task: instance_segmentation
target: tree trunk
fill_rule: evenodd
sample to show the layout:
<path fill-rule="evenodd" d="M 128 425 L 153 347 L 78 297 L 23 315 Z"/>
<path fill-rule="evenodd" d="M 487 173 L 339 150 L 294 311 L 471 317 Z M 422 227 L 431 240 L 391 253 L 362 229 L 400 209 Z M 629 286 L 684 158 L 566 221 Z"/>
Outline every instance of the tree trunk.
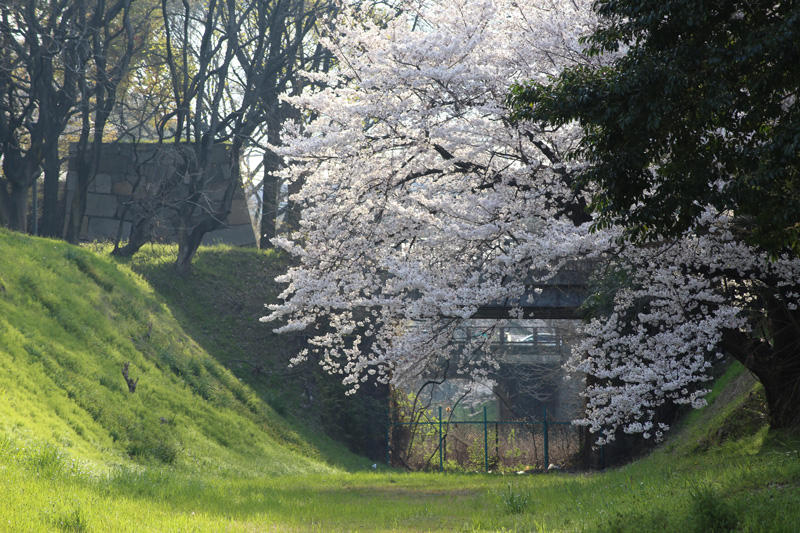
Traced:
<path fill-rule="evenodd" d="M 10 227 L 11 209 L 11 199 L 5 183 L 0 183 L 0 226 L 6 227 Z"/>
<path fill-rule="evenodd" d="M 280 188 L 281 181 L 275 174 L 281 167 L 281 157 L 271 150 L 267 149 L 264 154 L 263 161 L 263 176 L 262 205 L 260 226 L 259 249 L 269 249 L 272 245 L 270 241 L 276 234 Z M 280 144 L 280 136 L 281 118 L 277 112 L 279 106 L 275 105 L 273 112 L 268 115 L 267 122 L 267 132 L 268 140 L 271 145 L 276 146 Z M 272 101 L 277 103 L 277 96 L 269 95 Z"/>
<path fill-rule="evenodd" d="M 36 157 L 38 150 L 31 151 L 23 157 L 18 150 L 6 144 L 0 148 L 4 148 L 8 151 L 3 154 L 2 168 L 1 170 L 3 177 L 0 181 L 0 216 L 7 227 L 15 231 L 26 232 L 27 228 L 28 203 L 32 184 L 38 177 L 39 169 L 38 164 L 41 159 Z"/>
<path fill-rule="evenodd" d="M 771 427 L 775 429 L 794 427 L 800 427 L 800 310 L 790 310 L 770 294 L 765 294 L 767 315 L 768 339 L 758 340 L 738 331 L 726 330 L 723 335 L 724 348 L 730 353 L 756 376 L 764 388 Z"/>
<path fill-rule="evenodd" d="M 178 255 L 174 267 L 177 273 L 183 277 L 185 277 L 189 275 L 191 271 L 191 264 L 194 257 L 199 246 L 199 242 L 194 241 L 190 238 L 180 240 L 178 250 Z"/>
<path fill-rule="evenodd" d="M 132 257 L 142 246 L 148 242 L 151 236 L 152 222 L 152 218 L 141 218 L 132 224 L 128 241 L 124 247 L 115 247 L 111 254 L 120 257 Z"/>
<path fill-rule="evenodd" d="M 771 428 L 784 428 L 800 425 L 800 310 L 791 311 L 783 303 L 778 301 L 770 291 L 765 294 L 768 321 L 771 337 L 771 353 L 757 361 L 754 371 L 764 386 L 769 412 Z"/>
<path fill-rule="evenodd" d="M 66 229 L 64 239 L 73 244 L 77 244 L 79 240 L 82 222 L 85 211 L 85 201 L 87 196 L 88 184 L 84 185 L 76 174 L 75 183 L 75 189 L 72 194 L 72 201 L 66 207 Z"/>
<path fill-rule="evenodd" d="M 264 176 L 263 181 L 262 204 L 260 227 L 260 231 L 259 248 L 264 249 L 271 247 L 270 239 L 276 236 L 276 218 L 278 214 L 279 200 L 279 180 L 274 174 L 280 164 L 280 160 L 278 156 L 271 151 L 267 150 L 263 159 L 263 168 Z"/>
<path fill-rule="evenodd" d="M 781 429 L 793 427 L 800 427 L 800 372 L 796 366 L 800 366 L 800 357 L 795 357 L 794 368 L 790 370 L 784 366 L 785 372 L 774 372 L 769 376 L 757 375 L 764 388 L 767 402 L 770 425 L 772 429 Z"/>
<path fill-rule="evenodd" d="M 178 255 L 174 266 L 177 272 L 182 276 L 187 276 L 191 271 L 191 267 L 192 261 L 201 243 L 204 236 L 207 232 L 212 231 L 218 227 L 216 220 L 211 218 L 206 218 L 201 222 L 189 231 L 180 230 L 178 240 Z"/>
<path fill-rule="evenodd" d="M 44 178 L 43 197 L 41 217 L 40 234 L 44 236 L 55 237 L 60 237 L 63 221 L 58 221 L 58 202 L 59 180 L 61 165 L 57 142 L 51 142 L 46 149 L 44 164 Z"/>
<path fill-rule="evenodd" d="M 9 198 L 9 228 L 16 231 L 23 232 L 27 232 L 27 222 L 28 200 L 30 190 L 30 186 L 20 185 L 16 183 L 12 183 Z"/>
<path fill-rule="evenodd" d="M 284 222 L 286 229 L 284 233 L 290 232 L 299 229 L 302 210 L 302 206 L 297 202 L 291 200 L 291 197 L 302 189 L 305 180 L 303 174 L 288 185 L 287 195 L 289 199 L 284 217 Z"/>
<path fill-rule="evenodd" d="M 191 263 L 206 233 L 213 231 L 223 226 L 230 213 L 234 194 L 241 182 L 239 164 L 241 149 L 241 144 L 238 139 L 231 144 L 230 155 L 231 174 L 223 196 L 215 206 L 213 212 L 206 212 L 198 222 L 194 223 L 192 219 L 194 211 L 193 202 L 187 202 L 187 209 L 181 211 L 181 226 L 178 232 L 178 254 L 174 267 L 180 275 L 185 276 L 189 274 L 191 269 Z M 198 156 L 199 164 L 199 173 L 204 174 L 210 172 L 206 159 Z M 204 178 L 200 178 L 200 184 L 204 183 Z"/>

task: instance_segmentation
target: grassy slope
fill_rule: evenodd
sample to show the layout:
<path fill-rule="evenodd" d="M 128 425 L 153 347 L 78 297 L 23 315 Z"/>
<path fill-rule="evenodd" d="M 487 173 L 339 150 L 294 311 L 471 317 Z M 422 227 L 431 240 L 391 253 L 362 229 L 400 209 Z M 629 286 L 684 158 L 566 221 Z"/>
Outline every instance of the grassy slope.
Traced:
<path fill-rule="evenodd" d="M 753 425 L 743 434 L 702 451 L 685 450 L 739 418 L 738 408 L 725 415 L 726 406 L 711 407 L 717 423 L 703 428 L 690 424 L 650 456 L 627 466 L 601 473 L 504 476 L 437 474 L 403 474 L 398 472 L 309 474 L 244 478 L 148 468 L 138 472 L 123 470 L 106 477 L 86 475 L 55 459 L 6 449 L 0 453 L 0 529 L 18 530 L 107 531 L 482 531 L 683 531 L 687 532 L 738 531 L 795 532 L 800 521 L 800 443 L 786 435 L 768 434 Z"/>
<path fill-rule="evenodd" d="M 153 247 L 151 256 L 129 266 L 143 273 L 166 295 L 164 299 L 125 266 L 64 245 L 0 232 L 0 530 L 123 531 L 536 531 L 796 531 L 800 518 L 800 443 L 791 435 L 768 433 L 762 425 L 758 390 L 736 364 L 716 383 L 712 406 L 691 416 L 666 445 L 639 462 L 603 473 L 514 476 L 407 474 L 392 472 L 347 473 L 325 465 L 322 456 L 349 462 L 348 456 L 317 437 L 313 445 L 267 406 L 258 396 L 273 383 L 254 375 L 253 388 L 235 378 L 209 354 L 255 362 L 250 350 L 227 351 L 237 341 L 228 339 L 229 326 L 236 326 L 236 316 L 195 320 L 205 304 L 179 283 L 171 286 L 157 258 L 164 255 Z M 131 361 L 133 375 L 141 378 L 136 394 L 128 394 L 119 370 L 123 361 Z M 205 272 L 207 282 L 236 282 L 235 266 L 226 273 Z M 200 271 L 225 264 L 217 250 L 199 260 Z"/>
<path fill-rule="evenodd" d="M 278 291 L 274 278 L 282 272 L 284 262 L 277 252 L 225 246 L 204 247 L 199 250 L 194 260 L 192 273 L 187 279 L 176 275 L 173 266 L 177 251 L 175 245 L 148 245 L 127 262 L 131 269 L 142 276 L 167 303 L 184 330 L 210 354 L 246 383 L 281 414 L 297 418 L 305 417 L 301 386 L 296 371 L 287 368 L 288 359 L 297 351 L 297 338 L 273 333 L 272 328 L 259 322 L 258 318 L 266 313 L 264 303 L 276 300 Z M 109 247 L 101 246 L 98 251 L 107 252 Z"/>
<path fill-rule="evenodd" d="M 264 303 L 275 301 L 281 287 L 273 279 L 285 269 L 285 259 L 275 252 L 236 247 L 218 246 L 201 248 L 195 258 L 191 275 L 185 278 L 176 275 L 172 266 L 177 253 L 175 245 L 147 245 L 125 264 L 145 279 L 164 300 L 185 332 L 215 359 L 222 364 L 281 415 L 292 423 L 303 439 L 318 441 L 317 434 L 324 432 L 343 442 L 347 442 L 362 453 L 380 457 L 384 450 L 384 425 L 386 404 L 372 387 L 364 387 L 357 396 L 345 396 L 339 377 L 328 376 L 314 362 L 307 362 L 291 369 L 287 368 L 288 360 L 301 349 L 305 340 L 302 335 L 278 335 L 272 332 L 272 326 L 258 322 L 258 318 L 266 313 Z M 331 448 L 326 460 L 341 462 L 345 459 L 337 450 Z M 109 252 L 108 247 L 100 247 L 99 252 Z M 348 466 L 358 467 L 353 461 L 347 461 Z M 328 448 L 318 448 L 324 454 Z"/>
<path fill-rule="evenodd" d="M 128 268 L 100 255 L 60 243 L 0 231 L 0 435 L 10 447 L 27 447 L 51 454 L 52 448 L 101 472 L 115 465 L 152 464 L 206 472 L 262 473 L 331 471 L 325 461 L 358 461 L 322 437 L 313 443 L 275 413 L 248 385 L 240 381 L 203 348 L 173 315 L 165 300 Z M 135 393 L 129 393 L 121 373 L 122 363 L 129 362 L 132 377 L 140 379 Z"/>

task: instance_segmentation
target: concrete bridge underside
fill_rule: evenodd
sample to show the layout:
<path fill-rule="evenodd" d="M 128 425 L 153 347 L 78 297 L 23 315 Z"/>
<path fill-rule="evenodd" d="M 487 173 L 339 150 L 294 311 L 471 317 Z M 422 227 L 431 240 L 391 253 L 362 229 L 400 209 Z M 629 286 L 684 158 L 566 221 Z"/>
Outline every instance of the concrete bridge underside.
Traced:
<path fill-rule="evenodd" d="M 589 262 L 575 262 L 560 270 L 557 275 L 544 282 L 531 282 L 526 290 L 519 299 L 492 302 L 479 308 L 476 314 L 471 318 L 480 319 L 496 319 L 519 318 L 512 315 L 512 309 L 521 308 L 523 313 L 523 318 L 534 319 L 581 319 L 579 309 L 588 295 L 588 279 L 595 265 Z"/>
<path fill-rule="evenodd" d="M 581 319 L 579 309 L 587 297 L 587 289 L 585 284 L 572 286 L 561 285 L 553 286 L 533 287 L 518 300 L 510 301 L 494 302 L 480 307 L 471 318 L 478 319 L 500 319 L 519 318 L 511 312 L 516 308 L 522 308 L 522 318 L 529 319 Z M 536 294 L 533 289 L 541 289 L 540 293 Z"/>

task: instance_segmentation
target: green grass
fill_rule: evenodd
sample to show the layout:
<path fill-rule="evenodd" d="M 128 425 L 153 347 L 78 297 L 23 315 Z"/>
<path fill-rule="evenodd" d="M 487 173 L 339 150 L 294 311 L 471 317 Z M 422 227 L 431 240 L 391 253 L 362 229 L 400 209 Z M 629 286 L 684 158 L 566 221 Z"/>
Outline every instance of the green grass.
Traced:
<path fill-rule="evenodd" d="M 121 262 L 142 277 L 158 294 L 187 335 L 293 426 L 304 441 L 315 441 L 317 449 L 324 459 L 355 467 L 359 466 L 317 437 L 320 433 L 331 435 L 363 455 L 382 456 L 384 428 L 387 400 L 370 387 L 363 387 L 357 396 L 345 396 L 340 376 L 328 376 L 316 362 L 310 361 L 291 369 L 287 367 L 288 361 L 305 345 L 303 334 L 279 335 L 272 332 L 274 325 L 260 323 L 258 319 L 266 313 L 265 304 L 275 301 L 283 287 L 273 280 L 288 266 L 285 257 L 275 251 L 225 246 L 202 247 L 193 261 L 191 276 L 176 276 L 173 266 L 177 253 L 177 246 L 147 244 L 132 258 Z M 94 249 L 103 255 L 111 251 L 108 245 L 94 245 Z"/>
<path fill-rule="evenodd" d="M 0 231 L 0 372 L 0 434 L 21 446 L 37 446 L 43 442 L 58 448 L 65 456 L 80 460 L 101 471 L 120 465 L 169 465 L 190 471 L 231 472 L 239 474 L 323 472 L 332 470 L 331 463 L 353 464 L 364 463 L 322 436 L 312 441 L 276 413 L 257 393 L 207 352 L 175 317 L 164 299 L 136 273 L 106 257 L 63 243 Z M 122 375 L 122 364 L 129 361 L 131 377 L 139 380 L 136 392 L 130 393 Z"/>
<path fill-rule="evenodd" d="M 285 260 L 276 251 L 224 246 L 204 247 L 199 250 L 193 263 L 191 275 L 187 277 L 176 276 L 173 266 L 177 252 L 176 246 L 147 244 L 133 258 L 120 260 L 129 268 L 144 278 L 166 303 L 185 332 L 216 360 L 228 368 L 280 413 L 296 415 L 301 412 L 298 381 L 294 373 L 287 368 L 288 361 L 298 350 L 298 339 L 273 333 L 272 328 L 259 322 L 258 318 L 266 313 L 264 304 L 275 300 L 280 289 L 273 280 L 285 267 Z M 110 246 L 98 245 L 94 249 L 102 253 L 110 252 Z"/>
<path fill-rule="evenodd" d="M 681 456 L 661 452 L 629 466 L 604 473 L 501 476 L 455 474 L 343 473 L 253 477 L 244 479 L 150 468 L 139 471 L 120 469 L 102 477 L 73 471 L 67 463 L 58 468 L 24 460 L 1 462 L 0 488 L 4 496 L 0 528 L 23 531 L 55 529 L 97 531 L 426 531 L 795 531 L 800 515 L 797 504 L 800 498 L 800 464 L 796 448 L 772 447 L 756 455 L 708 454 Z"/>
<path fill-rule="evenodd" d="M 800 439 L 795 435 L 768 431 L 760 414 L 761 394 L 738 365 L 732 365 L 715 386 L 710 407 L 690 415 L 663 446 L 634 464 L 604 472 L 584 474 L 557 473 L 528 475 L 409 474 L 371 467 L 294 419 L 303 411 L 287 400 L 285 420 L 268 403 L 293 396 L 293 391 L 264 392 L 276 382 L 233 364 L 241 358 L 259 362 L 250 352 L 260 331 L 254 326 L 243 348 L 236 339 L 236 330 L 249 314 L 235 307 L 257 305 L 238 297 L 220 307 L 209 300 L 236 288 L 236 267 L 219 272 L 226 262 L 226 249 L 205 250 L 194 279 L 173 283 L 168 271 L 169 253 L 149 246 L 150 254 L 126 263 L 64 244 L 0 231 L 0 440 L 0 531 L 584 531 L 588 532 L 641 531 L 796 531 L 800 520 Z M 120 367 L 128 361 L 139 384 L 136 393 L 128 393 Z M 259 261 L 259 251 L 229 253 L 231 261 Z M 220 288 L 196 295 L 197 283 Z M 267 361 L 284 347 L 267 352 Z"/>

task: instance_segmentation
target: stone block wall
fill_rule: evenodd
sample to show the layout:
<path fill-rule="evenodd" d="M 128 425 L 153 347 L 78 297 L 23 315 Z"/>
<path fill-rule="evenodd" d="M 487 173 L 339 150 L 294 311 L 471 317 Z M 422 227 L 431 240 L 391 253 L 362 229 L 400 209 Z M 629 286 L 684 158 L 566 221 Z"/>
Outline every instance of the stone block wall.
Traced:
<path fill-rule="evenodd" d="M 153 241 L 158 242 L 175 242 L 177 218 L 168 206 L 175 205 L 187 194 L 189 179 L 181 175 L 182 149 L 188 154 L 189 148 L 145 143 L 115 143 L 104 146 L 96 177 L 89 187 L 87 195 L 86 212 L 82 222 L 80 239 L 86 241 L 105 241 L 117 239 L 127 240 L 132 222 L 142 216 L 151 216 L 153 220 Z M 245 246 L 256 246 L 257 240 L 242 186 L 237 184 L 230 212 L 222 228 L 206 234 L 202 244 L 222 243 Z M 212 145 L 208 156 L 212 173 L 205 181 L 200 201 L 212 206 L 221 199 L 232 175 L 233 163 L 229 145 Z M 75 160 L 70 158 L 67 179 L 67 205 L 71 205 L 71 197 L 75 192 Z"/>

